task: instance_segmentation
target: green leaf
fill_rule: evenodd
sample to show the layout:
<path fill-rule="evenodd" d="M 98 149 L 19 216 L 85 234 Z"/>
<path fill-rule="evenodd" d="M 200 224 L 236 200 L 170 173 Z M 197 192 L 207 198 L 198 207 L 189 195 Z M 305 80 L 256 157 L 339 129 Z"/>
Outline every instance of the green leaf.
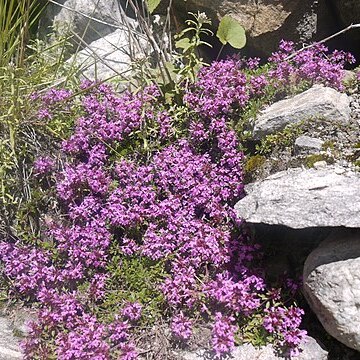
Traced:
<path fill-rule="evenodd" d="M 158 6 L 160 4 L 161 0 L 146 0 L 147 6 L 150 13 L 151 15 L 154 11 Z"/>
<path fill-rule="evenodd" d="M 224 16 L 221 20 L 216 34 L 219 39 L 224 46 L 228 43 L 233 47 L 237 49 L 240 49 L 244 47 L 246 43 L 246 39 L 245 30 L 237 20 L 229 16 Z"/>
<path fill-rule="evenodd" d="M 184 52 L 186 52 L 191 46 L 192 45 L 189 39 L 190 38 L 183 38 L 183 39 L 176 41 L 175 45 L 177 49 L 178 48 L 183 49 Z"/>

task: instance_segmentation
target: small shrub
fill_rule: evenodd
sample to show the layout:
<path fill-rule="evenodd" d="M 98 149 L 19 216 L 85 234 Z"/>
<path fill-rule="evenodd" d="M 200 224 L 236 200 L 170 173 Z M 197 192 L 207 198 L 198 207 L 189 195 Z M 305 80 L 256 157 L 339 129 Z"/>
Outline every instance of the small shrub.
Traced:
<path fill-rule="evenodd" d="M 323 151 L 325 151 L 329 149 L 330 150 L 334 150 L 335 148 L 335 143 L 333 141 L 329 140 L 327 141 L 325 141 L 322 145 L 322 147 L 321 147 Z"/>
<path fill-rule="evenodd" d="M 272 153 L 275 149 L 280 150 L 287 148 L 293 148 L 296 138 L 300 136 L 303 132 L 302 124 L 298 124 L 294 125 L 289 125 L 283 130 L 276 133 L 267 135 L 262 139 L 260 144 L 256 145 L 256 152 L 261 155 L 266 155 Z"/>

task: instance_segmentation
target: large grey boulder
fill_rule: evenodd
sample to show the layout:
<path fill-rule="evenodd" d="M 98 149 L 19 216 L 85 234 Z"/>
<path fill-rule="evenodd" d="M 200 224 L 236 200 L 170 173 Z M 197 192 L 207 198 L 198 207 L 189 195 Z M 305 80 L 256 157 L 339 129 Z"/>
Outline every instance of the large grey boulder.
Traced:
<path fill-rule="evenodd" d="M 247 195 L 235 205 L 236 214 L 250 223 L 257 223 L 283 225 L 293 228 L 322 227 L 328 227 L 343 226 L 353 228 L 360 227 L 360 174 L 333 166 L 328 166 L 322 169 L 306 169 L 296 168 L 274 174 L 263 180 L 250 185 L 245 188 Z"/>
<path fill-rule="evenodd" d="M 81 75 L 91 80 L 104 80 L 116 75 L 121 75 L 126 79 L 125 73 L 130 69 L 132 61 L 142 59 L 150 54 L 150 48 L 148 40 L 138 31 L 138 24 L 129 14 L 129 6 L 125 0 L 60 0 L 49 3 L 42 18 L 39 33 L 46 34 L 55 29 L 55 34 L 71 36 L 74 45 L 68 53 L 75 54 L 66 61 L 69 65 L 78 67 Z"/>
<path fill-rule="evenodd" d="M 19 344 L 19 338 L 15 337 L 11 328 L 11 325 L 9 321 L 6 317 L 0 316 L 0 360 L 13 360 L 22 359 L 23 357 Z"/>
<path fill-rule="evenodd" d="M 119 29 L 110 34 L 92 42 L 91 44 L 74 55 L 68 60 L 69 65 L 73 63 L 80 67 L 82 75 L 91 80 L 104 80 L 116 75 L 120 75 L 125 78 L 129 73 L 132 60 L 143 58 L 149 50 L 149 46 L 144 40 L 132 41 L 132 47 L 130 44 L 130 40 L 132 35 L 125 31 Z"/>
<path fill-rule="evenodd" d="M 263 346 L 259 348 L 257 348 L 250 344 L 245 344 L 235 348 L 228 359 L 239 360 L 253 360 L 257 359 L 266 360 L 284 360 L 284 357 L 277 355 L 272 345 Z M 302 351 L 298 357 L 291 357 L 295 360 L 324 360 L 328 359 L 328 354 L 314 339 L 309 336 L 306 336 L 306 341 L 301 346 Z M 204 351 L 199 351 L 197 352 L 187 352 L 181 354 L 181 358 L 185 360 L 212 360 L 219 359 L 214 355 Z"/>
<path fill-rule="evenodd" d="M 347 95 L 330 88 L 319 85 L 315 85 L 306 91 L 291 98 L 279 101 L 266 108 L 258 117 L 255 121 L 253 136 L 256 139 L 260 139 L 269 134 L 277 132 L 285 128 L 287 125 L 294 124 L 313 118 L 323 118 L 331 120 L 335 122 L 346 123 L 350 121 L 350 99 Z"/>
<path fill-rule="evenodd" d="M 88 44 L 114 31 L 118 26 L 122 26 L 123 22 L 122 10 L 120 6 L 121 1 L 115 0 L 55 0 L 56 3 L 52 2 L 48 4 L 40 21 L 40 34 L 47 34 L 54 29 L 60 34 L 76 34 L 73 41 L 78 42 L 78 37 L 83 39 L 82 47 L 86 43 Z"/>
<path fill-rule="evenodd" d="M 269 55 L 278 48 L 279 41 L 282 39 L 292 40 L 296 42 L 310 42 L 316 38 L 321 38 L 327 34 L 332 33 L 332 29 L 334 21 L 327 5 L 325 1 L 300 0 L 212 0 L 189 0 L 185 1 L 175 1 L 173 2 L 176 7 L 176 14 L 182 14 L 186 17 L 189 11 L 195 12 L 199 11 L 203 11 L 211 17 L 214 25 L 213 30 L 216 32 L 217 25 L 219 20 L 227 14 L 238 20 L 246 30 L 247 38 L 247 44 L 246 49 L 250 48 L 263 56 Z M 165 5 L 169 2 L 165 0 L 161 0 Z"/>
<path fill-rule="evenodd" d="M 304 266 L 304 294 L 313 310 L 328 333 L 349 347 L 360 351 L 360 239 L 360 234 L 359 229 L 350 231 L 349 228 L 345 233 L 344 230 L 335 232 L 308 256 Z"/>

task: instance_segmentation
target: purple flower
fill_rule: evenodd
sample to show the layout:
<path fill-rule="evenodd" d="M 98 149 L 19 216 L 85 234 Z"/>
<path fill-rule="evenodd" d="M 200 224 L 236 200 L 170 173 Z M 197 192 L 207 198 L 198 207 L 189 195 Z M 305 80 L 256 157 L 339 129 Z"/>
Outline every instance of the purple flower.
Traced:
<path fill-rule="evenodd" d="M 92 299 L 97 300 L 101 299 L 104 297 L 105 293 L 105 283 L 109 275 L 105 274 L 95 274 L 91 280 L 89 290 L 89 295 Z"/>
<path fill-rule="evenodd" d="M 38 157 L 34 162 L 34 171 L 36 175 L 45 175 L 53 171 L 54 170 L 55 162 L 54 160 L 49 157 Z"/>
<path fill-rule="evenodd" d="M 75 329 L 67 333 L 60 334 L 57 339 L 56 343 L 57 347 L 57 358 L 60 360 L 82 359 L 87 360 L 108 360 L 110 348 L 108 344 L 104 339 L 106 334 L 106 330 L 104 326 L 100 324 L 92 317 L 87 316 L 82 320 L 84 320 L 83 324 L 78 325 Z"/>
<path fill-rule="evenodd" d="M 212 331 L 212 342 L 214 350 L 217 356 L 220 356 L 231 351 L 234 347 L 235 341 L 235 337 L 234 337 L 237 327 L 232 324 L 236 320 L 232 317 L 225 316 L 218 312 L 215 315 L 215 322 Z"/>
<path fill-rule="evenodd" d="M 123 308 L 121 312 L 122 316 L 126 318 L 131 321 L 136 321 L 140 319 L 142 310 L 142 306 L 140 303 L 136 302 L 132 303 L 127 303 Z"/>
<path fill-rule="evenodd" d="M 307 332 L 299 329 L 301 323 L 301 319 L 304 312 L 302 309 L 291 306 L 290 308 L 280 307 L 272 307 L 269 309 L 265 309 L 266 315 L 264 319 L 263 326 L 268 332 L 277 336 L 279 345 L 290 350 L 290 355 L 295 356 L 299 353 L 299 345 L 303 342 Z"/>
<path fill-rule="evenodd" d="M 126 342 L 129 338 L 129 334 L 130 326 L 127 321 L 118 321 L 117 319 L 114 323 L 110 324 L 109 329 L 110 335 L 110 339 L 113 344 L 117 344 Z"/>
<path fill-rule="evenodd" d="M 171 325 L 171 329 L 174 335 L 179 338 L 184 340 L 188 340 L 192 334 L 192 321 L 186 317 L 184 315 L 181 311 L 178 315 L 173 317 Z"/>
<path fill-rule="evenodd" d="M 44 119 L 51 119 L 53 115 L 51 113 L 49 110 L 50 109 L 44 108 L 40 108 L 38 111 L 37 115 L 39 119 L 43 120 Z"/>
<path fill-rule="evenodd" d="M 121 352 L 120 360 L 132 360 L 137 359 L 138 355 L 136 351 L 136 348 L 134 344 L 130 342 L 128 343 L 123 344 L 120 346 Z"/>

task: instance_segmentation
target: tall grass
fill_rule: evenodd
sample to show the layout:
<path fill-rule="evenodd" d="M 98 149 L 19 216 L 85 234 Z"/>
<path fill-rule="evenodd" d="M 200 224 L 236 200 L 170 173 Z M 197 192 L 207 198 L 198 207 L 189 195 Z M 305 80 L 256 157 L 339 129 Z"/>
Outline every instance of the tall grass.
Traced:
<path fill-rule="evenodd" d="M 54 143 L 62 137 L 63 130 L 69 128 L 70 124 L 56 124 L 57 130 L 45 123 L 37 121 L 36 115 L 29 99 L 30 95 L 36 91 L 41 91 L 63 82 L 68 86 L 77 81 L 77 67 L 76 62 L 67 63 L 65 57 L 67 45 L 72 46 L 66 37 L 59 39 L 47 46 L 30 36 L 36 31 L 36 25 L 47 1 L 43 0 L 0 0 L 0 236 L 22 236 L 27 232 L 36 236 L 37 227 L 33 218 L 37 216 L 24 209 L 29 209 L 34 201 L 35 190 L 31 183 L 31 166 L 35 157 L 44 152 L 50 143 Z M 147 80 L 157 78 L 161 79 L 161 83 L 168 83 L 171 79 L 167 66 L 171 52 L 170 15 L 171 0 L 169 4 L 163 30 L 161 34 L 154 31 L 145 1 L 128 0 L 126 6 L 136 14 L 137 29 L 129 21 L 125 9 L 120 8 L 121 18 L 118 24 L 111 24 L 128 32 L 130 49 L 143 50 L 144 57 L 140 62 L 131 51 L 130 57 L 134 62 L 132 79 L 125 79 L 127 83 L 134 81 L 135 87 L 140 86 Z M 150 59 L 149 51 L 143 48 L 144 41 L 150 44 L 150 51 L 154 61 Z M 78 39 L 85 47 L 81 34 L 69 34 Z M 100 21 L 88 15 L 88 27 L 91 27 L 92 21 Z M 101 57 L 93 53 L 95 61 L 102 61 Z M 168 44 L 163 40 L 168 31 Z M 57 1 L 49 1 L 62 7 Z M 156 64 L 156 72 L 151 62 Z"/>
<path fill-rule="evenodd" d="M 63 38 L 48 47 L 43 42 L 31 38 L 32 33 L 36 31 L 36 25 L 45 4 L 40 0 L 0 0 L 0 237 L 19 235 L 19 231 L 26 230 L 29 234 L 36 235 L 37 229 L 35 217 L 30 213 L 36 211 L 36 205 L 30 210 L 34 195 L 34 190 L 31 186 L 31 171 L 33 159 L 45 148 L 49 147 L 49 143 L 55 143 L 60 134 L 54 136 L 54 132 L 49 123 L 39 121 L 36 116 L 36 112 L 28 98 L 35 92 L 41 91 L 54 85 L 63 77 L 68 80 L 76 71 L 66 68 L 63 55 L 68 40 Z"/>
<path fill-rule="evenodd" d="M 42 2 L 38 0 L 0 0 L 0 68 L 4 68 L 11 63 L 15 66 L 23 66 L 23 64 L 25 57 L 26 46 L 30 38 L 30 31 L 36 23 L 44 6 Z"/>

